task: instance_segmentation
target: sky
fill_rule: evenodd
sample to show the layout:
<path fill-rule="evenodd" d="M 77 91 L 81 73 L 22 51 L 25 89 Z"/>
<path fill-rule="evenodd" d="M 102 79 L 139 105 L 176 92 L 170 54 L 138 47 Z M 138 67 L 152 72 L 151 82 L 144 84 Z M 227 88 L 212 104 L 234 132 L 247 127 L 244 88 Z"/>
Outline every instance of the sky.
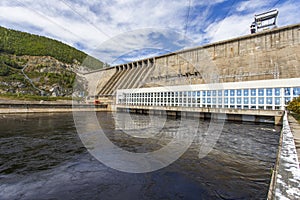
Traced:
<path fill-rule="evenodd" d="M 250 25 L 254 19 L 254 15 L 277 8 L 279 12 L 277 23 L 277 27 L 300 23 L 300 0 L 193 0 L 45 0 L 41 1 L 31 0 L 0 0 L 0 26 L 56 39 L 83 51 L 111 65 L 116 65 L 184 49 L 245 35 L 250 33 Z"/>

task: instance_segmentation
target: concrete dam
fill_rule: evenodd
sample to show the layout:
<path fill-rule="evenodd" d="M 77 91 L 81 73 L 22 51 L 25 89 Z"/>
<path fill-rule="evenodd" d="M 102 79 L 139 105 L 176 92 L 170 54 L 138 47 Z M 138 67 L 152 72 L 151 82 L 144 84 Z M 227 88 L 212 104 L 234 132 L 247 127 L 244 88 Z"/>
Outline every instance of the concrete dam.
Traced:
<path fill-rule="evenodd" d="M 85 74 L 86 79 L 89 80 L 89 95 L 102 104 L 107 104 L 109 110 L 128 110 L 145 113 L 155 113 L 162 110 L 168 114 L 175 115 L 188 115 L 204 117 L 212 117 L 211 113 L 223 113 L 225 118 L 231 120 L 260 121 L 280 123 L 286 104 L 300 94 L 300 23 L 247 35 L 232 39 L 183 50 L 107 68 Z"/>

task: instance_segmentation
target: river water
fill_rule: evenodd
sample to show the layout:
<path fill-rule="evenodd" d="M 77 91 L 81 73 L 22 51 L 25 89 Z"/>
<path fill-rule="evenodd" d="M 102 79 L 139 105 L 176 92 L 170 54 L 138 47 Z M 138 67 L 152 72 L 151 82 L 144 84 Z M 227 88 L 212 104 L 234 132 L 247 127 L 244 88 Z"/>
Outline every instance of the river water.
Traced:
<path fill-rule="evenodd" d="M 89 154 L 77 134 L 72 113 L 62 113 L 58 114 L 36 114 L 0 115 L 0 199 L 113 199 L 234 199 L 266 199 L 271 175 L 271 170 L 275 162 L 279 137 L 280 127 L 269 124 L 263 124 L 232 122 L 225 123 L 213 149 L 207 156 L 199 159 L 199 140 L 195 139 L 191 146 L 178 160 L 166 167 L 153 172 L 143 173 L 131 173 L 121 172 L 106 166 Z M 174 126 L 179 123 L 180 119 L 167 118 L 159 136 L 136 141 L 120 131 L 120 124 L 116 124 L 117 120 L 115 114 L 102 112 L 97 114 L 97 118 L 104 129 L 107 137 L 117 145 L 128 151 L 135 152 L 144 152 L 158 149 L 167 143 L 174 132 Z M 137 124 L 142 125 L 149 121 L 149 116 L 130 114 Z M 209 127 L 210 121 L 200 119 L 198 132 L 204 132 Z M 134 130 L 134 127 L 126 126 L 123 122 L 123 129 Z M 146 133 L 147 129 L 141 131 Z"/>

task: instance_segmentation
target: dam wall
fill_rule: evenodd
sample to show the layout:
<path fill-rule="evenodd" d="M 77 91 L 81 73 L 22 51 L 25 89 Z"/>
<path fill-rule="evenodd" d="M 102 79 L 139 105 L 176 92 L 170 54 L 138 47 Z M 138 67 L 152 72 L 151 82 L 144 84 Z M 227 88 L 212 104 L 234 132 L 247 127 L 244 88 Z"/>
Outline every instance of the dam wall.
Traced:
<path fill-rule="evenodd" d="M 161 85 L 200 84 L 212 82 L 232 82 L 286 78 L 294 78 L 299 77 L 300 73 L 300 24 L 280 28 L 223 41 L 218 42 L 202 46 L 161 56 L 155 58 L 155 68 L 149 79 L 149 85 Z"/>
<path fill-rule="evenodd" d="M 91 91 L 90 95 L 110 96 L 115 95 L 116 89 L 125 89 L 145 87 L 152 87 L 174 85 L 187 85 L 209 83 L 242 82 L 246 81 L 275 79 L 296 78 L 300 76 L 300 24 L 297 24 L 274 29 L 214 43 L 163 55 L 133 62 L 119 65 L 100 71 L 96 72 L 97 76 L 90 73 L 88 79 L 93 81 L 95 85 Z"/>
<path fill-rule="evenodd" d="M 83 74 L 82 75 L 78 77 L 79 82 L 81 78 L 86 80 L 88 85 L 87 84 L 88 92 L 89 94 L 94 96 L 95 95 L 106 85 L 108 81 L 112 78 L 116 71 L 116 68 L 112 67 L 112 68 L 101 69 L 99 70 Z"/>

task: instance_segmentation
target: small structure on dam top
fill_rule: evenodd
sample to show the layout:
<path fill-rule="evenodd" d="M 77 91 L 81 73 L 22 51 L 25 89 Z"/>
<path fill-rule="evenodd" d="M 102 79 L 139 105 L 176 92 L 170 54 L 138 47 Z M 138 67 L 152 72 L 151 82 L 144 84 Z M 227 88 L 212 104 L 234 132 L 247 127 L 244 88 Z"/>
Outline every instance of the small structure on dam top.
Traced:
<path fill-rule="evenodd" d="M 97 84 L 89 95 L 98 97 L 97 102 L 108 104 L 111 110 L 123 109 L 166 110 L 177 112 L 181 111 L 199 113 L 226 113 L 228 120 L 230 114 L 237 118 L 255 120 L 255 116 L 265 116 L 265 121 L 274 121 L 279 123 L 286 105 L 292 99 L 300 95 L 300 24 L 262 31 L 236 38 L 196 47 L 132 62 L 97 71 L 93 74 L 89 74 L 90 78 L 86 78 Z M 277 17 L 278 11 L 257 16 L 257 22 L 272 17 Z M 263 28 L 265 24 L 258 27 Z"/>
<path fill-rule="evenodd" d="M 261 29 L 265 29 L 271 27 L 276 27 L 276 22 L 278 14 L 278 10 L 274 9 L 276 10 L 273 10 L 259 14 L 255 15 L 254 20 L 250 27 L 251 33 L 251 34 L 255 33 L 259 30 Z"/>

